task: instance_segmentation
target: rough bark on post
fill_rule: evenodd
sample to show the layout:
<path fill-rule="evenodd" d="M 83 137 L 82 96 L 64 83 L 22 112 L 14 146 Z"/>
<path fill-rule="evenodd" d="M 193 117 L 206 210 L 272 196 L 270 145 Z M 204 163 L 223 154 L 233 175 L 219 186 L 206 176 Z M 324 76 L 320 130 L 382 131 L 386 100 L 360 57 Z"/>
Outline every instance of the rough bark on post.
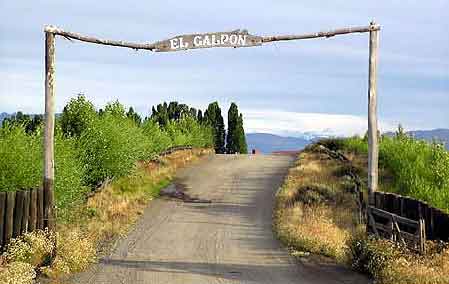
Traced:
<path fill-rule="evenodd" d="M 44 179 L 43 183 L 44 191 L 44 219 L 46 220 L 45 224 L 50 230 L 54 230 L 54 211 L 53 213 L 54 205 L 54 122 L 55 118 L 54 109 L 54 103 L 55 91 L 54 87 L 55 79 L 55 35 L 50 32 L 45 32 L 45 118 L 44 141 Z"/>
<path fill-rule="evenodd" d="M 372 21 L 371 26 L 373 27 L 370 32 L 369 47 L 369 80 L 368 103 L 368 169 L 368 180 L 369 202 L 370 205 L 374 204 L 374 192 L 376 192 L 378 184 L 378 136 L 377 113 L 377 68 L 378 52 L 379 32 L 376 24 Z"/>

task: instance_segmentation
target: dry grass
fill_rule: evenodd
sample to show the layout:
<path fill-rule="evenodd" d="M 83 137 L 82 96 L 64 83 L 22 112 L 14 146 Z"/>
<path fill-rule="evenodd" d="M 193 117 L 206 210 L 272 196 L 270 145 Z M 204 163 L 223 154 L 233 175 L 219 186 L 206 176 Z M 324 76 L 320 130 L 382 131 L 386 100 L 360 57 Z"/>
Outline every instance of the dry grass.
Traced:
<path fill-rule="evenodd" d="M 357 229 L 356 213 L 357 205 L 353 195 L 347 190 L 351 182 L 345 177 L 340 177 L 335 174 L 341 166 L 337 161 L 329 159 L 326 155 L 305 151 L 300 154 L 297 164 L 291 170 L 284 184 L 277 194 L 277 201 L 274 225 L 278 235 L 288 246 L 294 250 L 305 251 L 329 256 L 343 262 L 345 258 L 346 243 L 353 231 Z"/>
<path fill-rule="evenodd" d="M 213 152 L 207 149 L 194 149 L 190 150 L 178 151 L 164 157 L 159 162 L 140 162 L 133 174 L 118 179 L 105 185 L 101 190 L 87 200 L 83 205 L 74 208 L 70 218 L 65 217 L 63 222 L 58 222 L 56 235 L 41 231 L 34 232 L 14 241 L 5 255 L 6 263 L 0 266 L 0 284 L 31 283 L 26 281 L 34 278 L 37 271 L 55 280 L 62 279 L 71 273 L 82 271 L 95 261 L 99 253 L 104 253 L 115 238 L 126 233 L 142 213 L 149 201 L 158 196 L 160 189 L 169 184 L 176 171 L 187 164 L 198 160 L 203 156 Z M 57 253 L 51 259 L 48 255 Z M 56 250 L 53 249 L 56 237 Z M 23 276 L 15 275 L 20 271 Z"/>
<path fill-rule="evenodd" d="M 357 208 L 354 195 L 348 192 L 348 179 L 344 176 L 345 168 L 340 162 L 330 159 L 325 155 L 314 152 L 310 150 L 302 152 L 295 167 L 291 169 L 283 185 L 277 193 L 277 201 L 274 222 L 274 227 L 279 237 L 292 251 L 294 255 L 305 256 L 304 251 L 332 257 L 338 262 L 350 264 L 353 268 L 369 275 L 379 283 L 388 284 L 392 283 L 417 284 L 440 284 L 449 283 L 449 244 L 436 244 L 431 242 L 427 244 L 428 252 L 424 255 L 417 254 L 388 241 L 367 237 L 363 226 L 357 224 L 356 218 Z M 367 156 L 362 154 L 345 153 L 358 173 L 362 180 L 362 184 L 366 184 Z M 387 187 L 391 185 L 391 174 L 383 171 L 380 178 L 380 188 Z"/>

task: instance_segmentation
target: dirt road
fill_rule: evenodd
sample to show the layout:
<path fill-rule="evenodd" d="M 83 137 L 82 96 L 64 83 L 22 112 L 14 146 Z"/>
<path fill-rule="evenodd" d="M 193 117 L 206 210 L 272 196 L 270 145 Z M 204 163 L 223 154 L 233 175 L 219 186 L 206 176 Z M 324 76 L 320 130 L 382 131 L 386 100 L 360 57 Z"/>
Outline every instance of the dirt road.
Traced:
<path fill-rule="evenodd" d="M 143 283 L 166 284 L 263 283 L 314 283 L 367 283 L 365 278 L 350 271 L 330 265 L 320 265 L 309 263 L 299 263 L 291 257 L 275 238 L 271 229 L 274 195 L 293 161 L 293 157 L 256 155 L 250 156 L 218 155 L 181 171 L 177 178 L 177 183 L 185 186 L 190 196 L 211 200 L 209 204 L 189 203 L 164 199 L 152 201 L 134 230 L 118 244 L 111 256 L 102 260 L 90 270 L 75 277 L 72 283 Z"/>

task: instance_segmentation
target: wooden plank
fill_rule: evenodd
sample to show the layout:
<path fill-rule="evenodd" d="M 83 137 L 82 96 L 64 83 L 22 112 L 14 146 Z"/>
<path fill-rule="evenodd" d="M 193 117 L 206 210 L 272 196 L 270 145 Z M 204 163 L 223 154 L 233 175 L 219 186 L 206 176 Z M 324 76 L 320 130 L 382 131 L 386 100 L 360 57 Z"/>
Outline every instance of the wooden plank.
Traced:
<path fill-rule="evenodd" d="M 26 190 L 25 192 L 24 190 L 24 195 L 23 212 L 21 228 L 21 232 L 22 234 L 28 231 L 29 212 L 30 206 L 30 190 Z"/>
<path fill-rule="evenodd" d="M 377 69 L 379 37 L 379 30 L 374 29 L 377 25 L 373 22 L 369 25 L 372 29 L 370 30 L 369 49 L 369 80 L 368 103 L 368 182 L 369 202 L 370 206 L 374 204 L 374 197 L 373 193 L 377 191 L 378 185 L 378 133 L 377 110 Z"/>
<path fill-rule="evenodd" d="M 410 226 L 418 227 L 419 223 L 418 221 L 412 220 L 383 210 L 370 206 L 369 207 L 369 211 L 370 209 L 371 213 L 382 217 L 385 218 L 391 219 L 393 215 L 393 217 L 400 223 L 403 223 Z"/>
<path fill-rule="evenodd" d="M 21 229 L 23 213 L 24 197 L 24 191 L 20 190 L 16 192 L 14 215 L 13 234 L 13 239 L 21 234 Z"/>
<path fill-rule="evenodd" d="M 43 229 L 44 227 L 44 195 L 43 188 L 39 188 L 37 191 L 37 229 Z"/>
<path fill-rule="evenodd" d="M 53 206 L 54 208 L 54 138 L 55 116 L 55 107 L 54 105 L 55 95 L 55 36 L 52 32 L 45 32 L 45 41 L 46 45 L 45 52 L 45 112 L 44 139 L 44 179 L 43 183 L 44 187 L 44 217 L 46 221 L 45 226 L 52 230 L 54 229 Z"/>
<path fill-rule="evenodd" d="M 223 47 L 249 47 L 262 45 L 262 37 L 249 34 L 246 30 L 237 30 L 230 32 L 222 32 L 198 34 L 189 34 L 181 35 L 155 43 L 155 47 L 154 51 L 158 52 L 179 51 L 183 50 L 204 48 Z"/>
<path fill-rule="evenodd" d="M 11 191 L 13 192 L 7 192 L 6 210 L 5 219 L 5 223 L 4 232 L 5 230 L 4 237 L 5 235 L 4 244 L 8 244 L 13 235 L 13 227 L 14 221 L 13 223 L 14 217 L 15 200 L 16 192 Z"/>
<path fill-rule="evenodd" d="M 6 196 L 7 196 L 6 192 L 0 192 L 0 251 L 2 251 L 2 249 L 4 242 L 4 232 L 5 222 L 6 204 Z"/>
<path fill-rule="evenodd" d="M 37 193 L 38 193 L 37 189 L 33 189 L 30 193 L 30 207 L 29 212 L 30 210 L 29 216 L 28 229 L 29 231 L 33 231 L 36 229 L 37 223 L 37 212 L 38 204 Z"/>

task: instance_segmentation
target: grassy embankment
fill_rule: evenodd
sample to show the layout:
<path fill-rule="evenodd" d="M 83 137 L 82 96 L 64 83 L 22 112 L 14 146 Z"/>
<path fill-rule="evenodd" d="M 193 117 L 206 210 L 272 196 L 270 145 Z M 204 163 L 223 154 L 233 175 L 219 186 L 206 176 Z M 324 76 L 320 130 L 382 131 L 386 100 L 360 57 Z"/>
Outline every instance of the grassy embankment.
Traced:
<path fill-rule="evenodd" d="M 353 268 L 369 275 L 380 283 L 449 283 L 449 250 L 448 245 L 429 243 L 427 255 L 420 255 L 386 241 L 366 237 L 363 225 L 358 224 L 356 197 L 351 191 L 353 187 L 347 174 L 348 166 L 317 151 L 317 147 L 311 146 L 301 153 L 295 167 L 292 168 L 284 184 L 278 192 L 274 225 L 279 238 L 290 248 L 294 255 L 303 256 L 305 252 L 328 256 L 340 263 L 349 265 Z M 392 191 L 424 200 L 435 206 L 447 210 L 448 203 L 447 199 L 448 189 L 449 155 L 442 147 L 404 137 L 397 138 L 383 138 L 380 148 L 381 190 Z M 326 145 L 342 152 L 350 159 L 353 169 L 360 177 L 364 186 L 366 185 L 367 149 L 366 141 L 358 138 L 352 138 L 344 140 L 334 140 Z"/>
<path fill-rule="evenodd" d="M 57 210 L 57 231 L 56 235 L 43 231 L 37 231 L 16 239 L 8 247 L 0 259 L 0 283 L 31 283 L 36 274 L 41 273 L 55 279 L 61 279 L 68 274 L 84 270 L 89 264 L 93 263 L 109 241 L 126 232 L 137 219 L 149 201 L 157 196 L 160 189 L 169 183 L 177 168 L 197 159 L 212 150 L 200 150 L 213 146 L 211 129 L 188 117 L 178 121 L 172 121 L 162 128 L 150 119 L 139 125 L 124 115 L 124 111 L 116 111 L 121 105 L 114 103 L 115 111 L 105 112 L 93 116 L 79 136 L 69 137 L 62 135 L 59 124 L 56 130 L 56 172 L 55 191 Z M 28 134 L 22 125 L 12 125 L 0 128 L 0 190 L 6 191 L 39 186 L 42 179 L 42 129 Z M 173 153 L 154 162 L 150 162 L 163 150 L 175 145 L 190 145 L 197 148 Z M 102 183 L 102 190 L 94 194 L 89 194 Z"/>

